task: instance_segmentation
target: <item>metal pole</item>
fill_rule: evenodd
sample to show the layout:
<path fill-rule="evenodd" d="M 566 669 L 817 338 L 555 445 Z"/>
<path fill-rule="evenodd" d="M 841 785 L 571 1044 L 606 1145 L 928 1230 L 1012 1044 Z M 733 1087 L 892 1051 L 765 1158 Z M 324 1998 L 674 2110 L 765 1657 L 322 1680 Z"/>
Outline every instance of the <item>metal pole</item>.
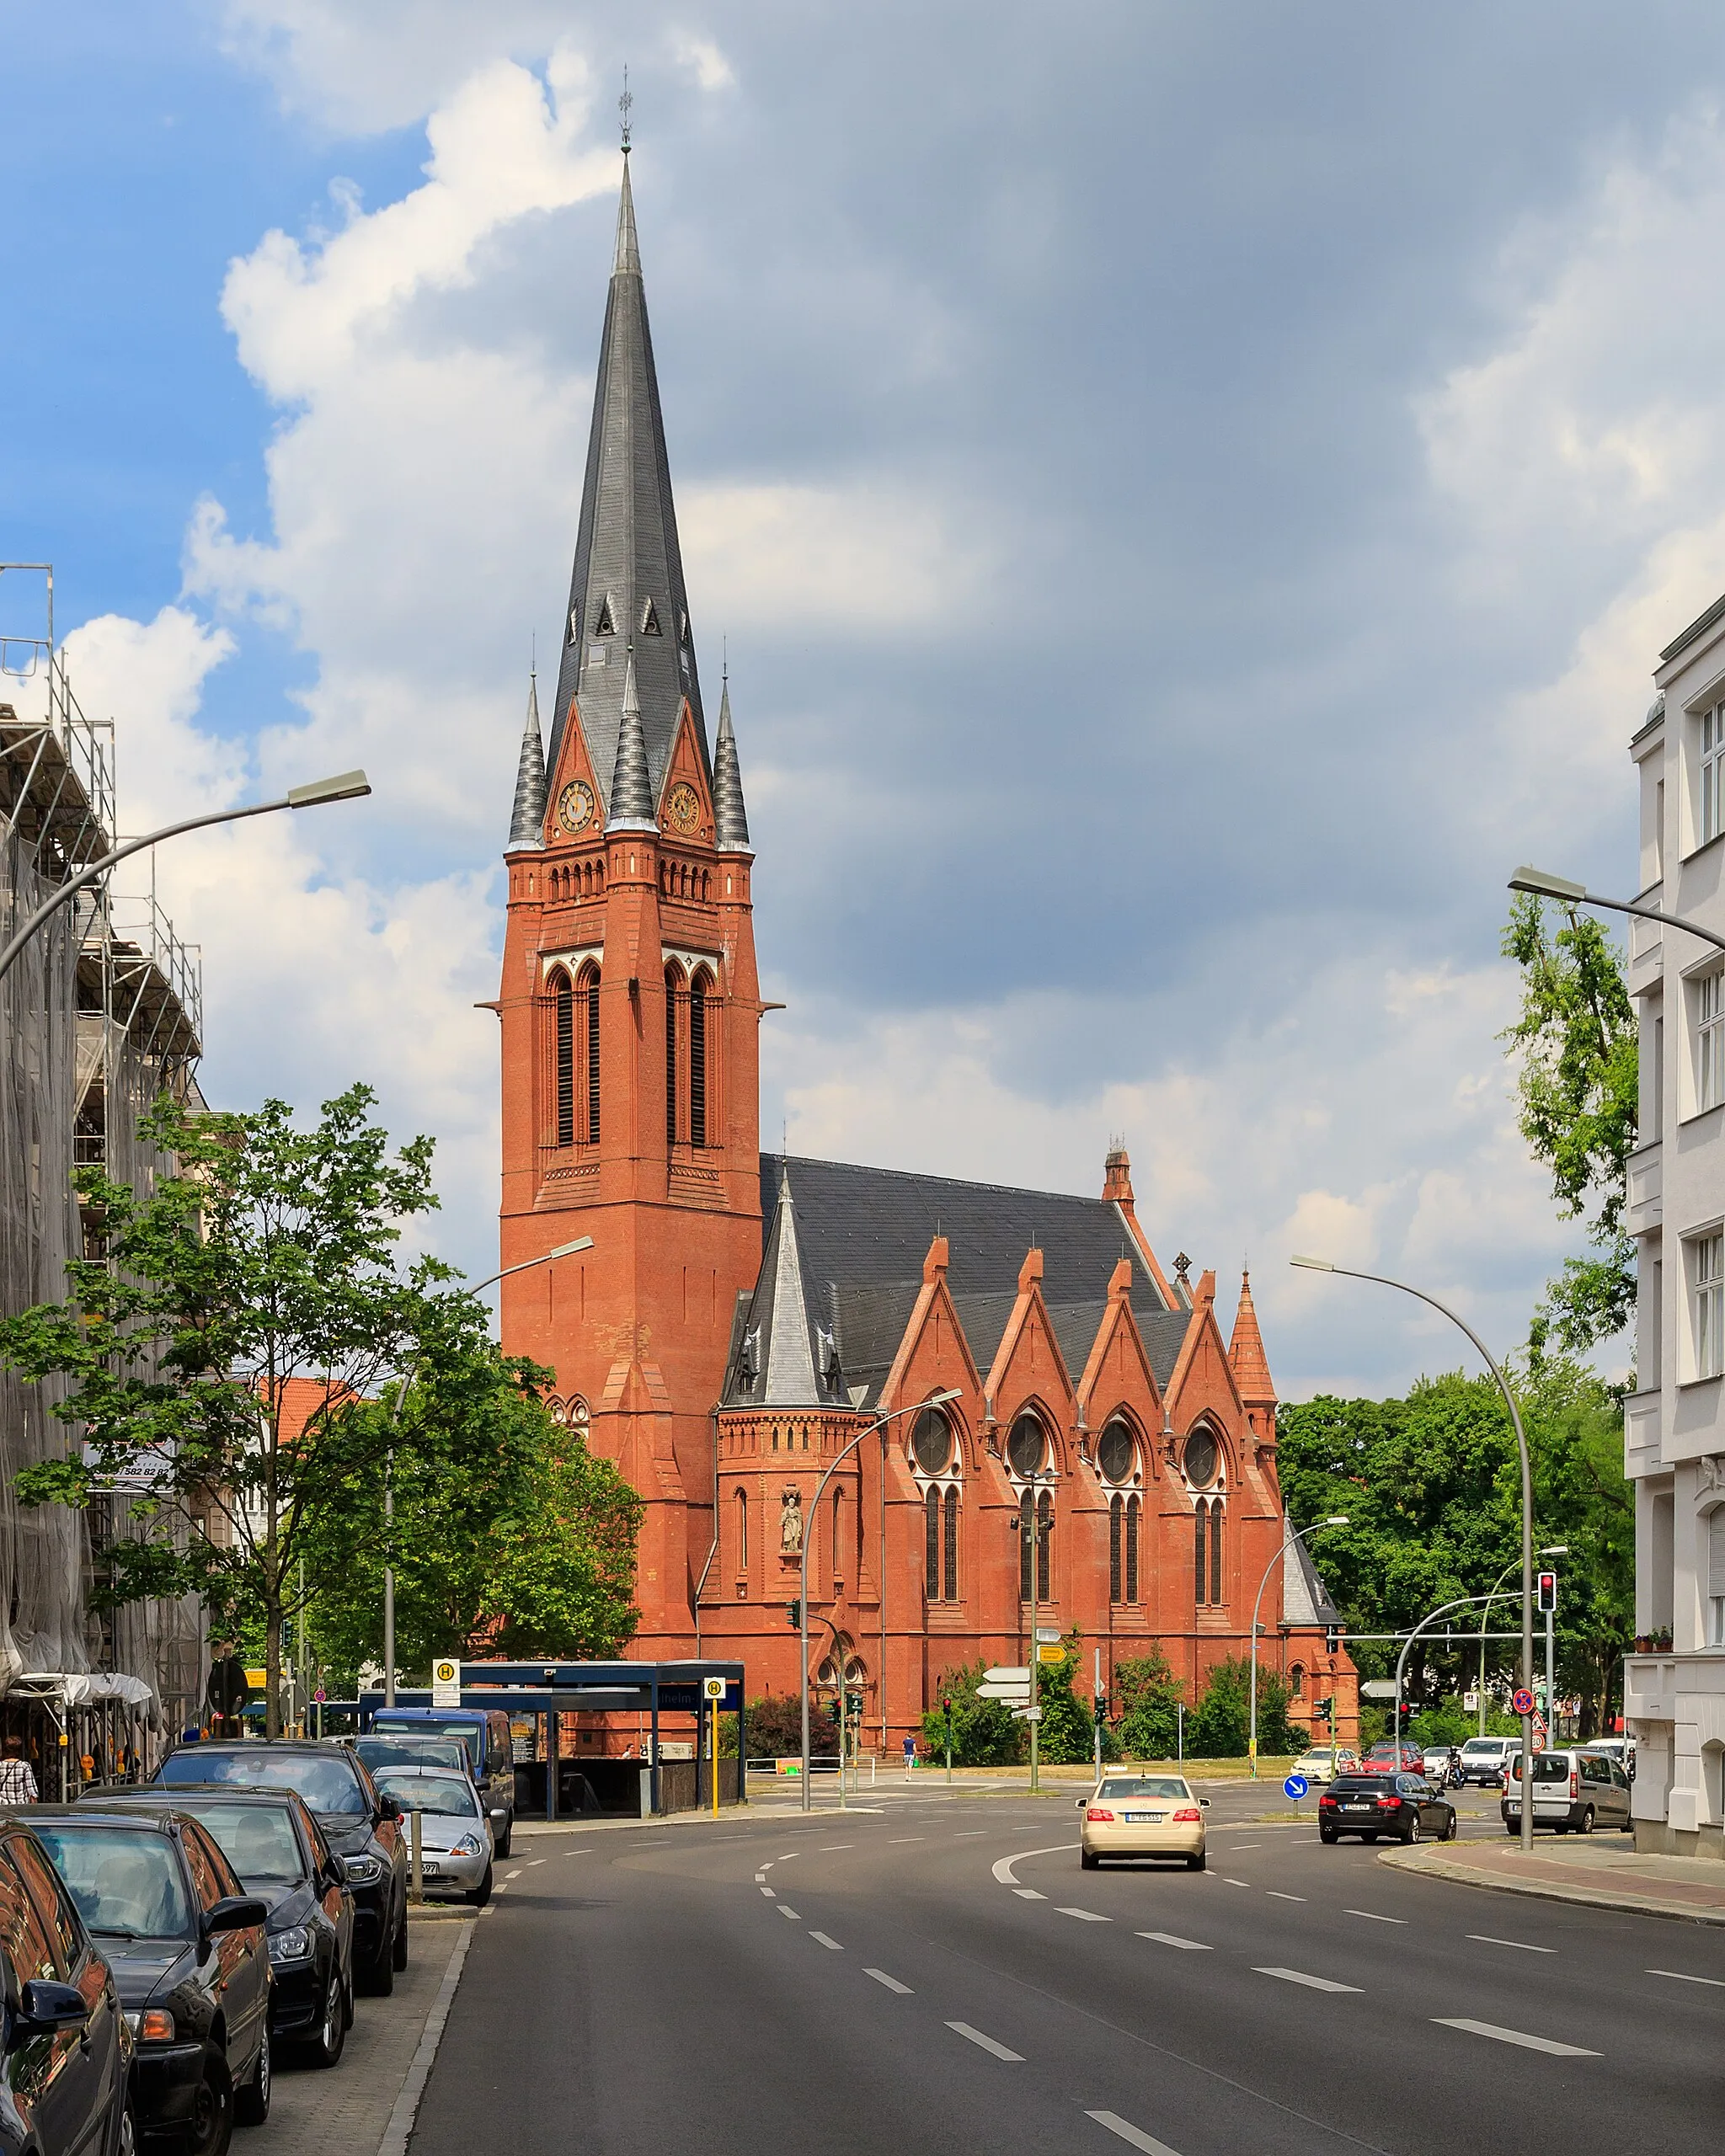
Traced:
<path fill-rule="evenodd" d="M 1483 1602 L 1488 1605 L 1490 1598 L 1476 1596 L 1462 1598 L 1439 1607 L 1418 1620 L 1405 1637 L 1397 1664 L 1394 1709 L 1395 1724 L 1396 1765 L 1398 1772 L 1402 1765 L 1401 1753 L 1402 1748 L 1401 1726 L 1404 1669 L 1408 1652 L 1428 1625 L 1451 1611 L 1462 1607 L 1477 1605 Z"/>
<path fill-rule="evenodd" d="M 1548 1609 L 1545 1614 L 1546 1679 L 1546 1712 L 1548 1744 L 1554 1744 L 1557 1740 L 1554 1672 L 1554 1614 Z"/>
<path fill-rule="evenodd" d="M 1530 1699 L 1533 1678 L 1533 1604 L 1534 1594 L 1530 1459 L 1525 1433 L 1514 1397 L 1503 1370 L 1477 1334 L 1459 1315 L 1430 1294 L 1400 1281 L 1333 1265 L 1321 1260 L 1295 1258 L 1296 1265 L 1390 1286 L 1432 1306 L 1464 1332 L 1490 1369 L 1506 1402 L 1517 1444 L 1520 1472 L 1522 1515 L 1522 1551 L 1521 1685 Z M 1532 1813 L 1532 1717 L 1530 1712 L 1521 1716 L 1522 1791 L 1520 1846 L 1525 1854 L 1533 1848 Z M 1722 948 L 1725 939 L 1713 938 Z"/>
<path fill-rule="evenodd" d="M 1491 1599 L 1494 1598 L 1503 1580 L 1514 1568 L 1514 1560 L 1499 1575 L 1482 1612 L 1479 1641 L 1479 1678 L 1478 1736 L 1484 1737 L 1487 1715 L 1485 1673 L 1486 1668 L 1486 1630 Z"/>
<path fill-rule="evenodd" d="M 1030 1732 L 1030 1792 L 1039 1792 L 1039 1577 L 1040 1552 L 1039 1470 L 1030 1480 L 1030 1565 L 1031 1619 L 1029 1652 L 1028 1721 Z"/>
<path fill-rule="evenodd" d="M 1102 1721 L 1097 1703 L 1101 1697 L 1100 1649 L 1098 1646 L 1093 1652 L 1093 1672 L 1092 1710 L 1094 1726 L 1094 1771 L 1097 1780 L 1100 1782 L 1102 1768 Z"/>

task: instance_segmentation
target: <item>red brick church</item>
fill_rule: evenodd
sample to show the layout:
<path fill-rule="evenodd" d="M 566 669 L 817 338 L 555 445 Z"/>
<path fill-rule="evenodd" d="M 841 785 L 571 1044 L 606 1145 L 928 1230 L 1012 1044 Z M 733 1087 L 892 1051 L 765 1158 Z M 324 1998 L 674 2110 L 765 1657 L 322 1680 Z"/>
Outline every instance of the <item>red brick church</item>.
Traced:
<path fill-rule="evenodd" d="M 740 1655 L 753 1691 L 796 1689 L 798 1642 L 786 1620 L 807 1539 L 814 1659 L 830 1678 L 839 1657 L 864 1699 L 865 1730 L 889 1749 L 919 1721 L 948 1666 L 1027 1659 L 1033 1621 L 1082 1635 L 1085 1674 L 1159 1644 L 1194 1690 L 1213 1661 L 1245 1650 L 1254 1594 L 1284 1532 L 1276 1472 L 1275 1391 L 1247 1283 L 1225 1339 L 1213 1273 L 1164 1272 L 1138 1219 L 1125 1150 L 1110 1150 L 1092 1199 L 761 1152 L 751 849 L 728 688 L 709 741 L 681 562 L 626 161 L 567 617 L 547 740 L 531 689 L 508 849 L 508 926 L 500 995 L 503 1098 L 501 1262 L 507 1267 L 587 1234 L 594 1248 L 503 1282 L 503 1343 L 556 1370 L 555 1413 L 585 1429 L 648 1501 L 638 1556 L 639 1655 Z M 1290 1675 L 1298 1700 L 1338 1695 L 1341 1734 L 1355 1726 L 1355 1677 L 1345 1652 L 1327 1653 L 1327 1595 L 1299 1549 L 1264 1591 L 1263 1656 Z M 886 1417 L 834 1477 L 816 1513 L 815 1483 L 850 1438 Z"/>

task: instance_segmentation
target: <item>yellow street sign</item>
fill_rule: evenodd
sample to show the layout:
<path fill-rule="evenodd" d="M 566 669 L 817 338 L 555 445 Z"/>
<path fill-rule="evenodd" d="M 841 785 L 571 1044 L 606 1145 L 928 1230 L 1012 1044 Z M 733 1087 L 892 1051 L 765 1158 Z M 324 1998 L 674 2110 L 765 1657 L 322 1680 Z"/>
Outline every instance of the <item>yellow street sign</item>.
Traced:
<path fill-rule="evenodd" d="M 1038 1649 L 1038 1658 L 1040 1662 L 1045 1664 L 1058 1664 L 1065 1659 L 1064 1649 L 1059 1646 L 1040 1645 Z"/>

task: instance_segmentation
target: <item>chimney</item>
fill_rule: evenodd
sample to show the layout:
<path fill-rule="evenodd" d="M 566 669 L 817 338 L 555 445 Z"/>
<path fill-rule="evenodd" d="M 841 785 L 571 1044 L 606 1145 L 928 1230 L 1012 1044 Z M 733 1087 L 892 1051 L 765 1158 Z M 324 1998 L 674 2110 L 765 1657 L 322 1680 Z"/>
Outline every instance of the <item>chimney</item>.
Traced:
<path fill-rule="evenodd" d="M 1130 1177 L 1130 1156 L 1123 1143 L 1111 1147 L 1106 1156 L 1104 1187 L 1102 1193 L 1103 1201 L 1119 1203 L 1130 1212 L 1134 1206 L 1134 1193 Z"/>

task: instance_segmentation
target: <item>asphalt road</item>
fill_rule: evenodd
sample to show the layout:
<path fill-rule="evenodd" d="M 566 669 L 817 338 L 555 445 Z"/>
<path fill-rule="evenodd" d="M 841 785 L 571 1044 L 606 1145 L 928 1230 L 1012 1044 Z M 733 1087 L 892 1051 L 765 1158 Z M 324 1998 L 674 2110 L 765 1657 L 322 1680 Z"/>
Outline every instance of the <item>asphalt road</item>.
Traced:
<path fill-rule="evenodd" d="M 879 1793 L 879 1811 L 740 1819 L 584 1836 L 525 1836 L 495 1917 L 479 1925 L 411 2143 L 414 2155 L 788 2152 L 1162 2152 L 1170 2156 L 1369 2149 L 1422 2156 L 1447 2145 L 1548 2156 L 1558 2143 L 1669 2156 L 1717 2148 L 1725 2111 L 1725 1931 L 1493 1893 L 1397 1873 L 1359 1844 L 1322 1848 L 1312 1827 L 1248 1819 L 1280 1800 L 1262 1790 L 1212 1791 L 1209 1871 L 1078 1868 L 1072 1796 L 946 1799 L 930 1788 Z M 1468 1832 L 1498 1833 L 1494 1812 L 1472 1797 Z"/>

